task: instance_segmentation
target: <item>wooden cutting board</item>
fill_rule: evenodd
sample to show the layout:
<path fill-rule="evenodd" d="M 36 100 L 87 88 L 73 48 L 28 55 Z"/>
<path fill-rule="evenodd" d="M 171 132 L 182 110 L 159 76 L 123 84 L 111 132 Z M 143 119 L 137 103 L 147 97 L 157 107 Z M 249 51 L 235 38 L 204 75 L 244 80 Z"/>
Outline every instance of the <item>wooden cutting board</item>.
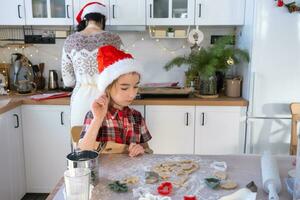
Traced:
<path fill-rule="evenodd" d="M 139 90 L 139 94 L 184 94 L 186 95 L 191 93 L 192 92 L 192 88 L 140 88 Z"/>

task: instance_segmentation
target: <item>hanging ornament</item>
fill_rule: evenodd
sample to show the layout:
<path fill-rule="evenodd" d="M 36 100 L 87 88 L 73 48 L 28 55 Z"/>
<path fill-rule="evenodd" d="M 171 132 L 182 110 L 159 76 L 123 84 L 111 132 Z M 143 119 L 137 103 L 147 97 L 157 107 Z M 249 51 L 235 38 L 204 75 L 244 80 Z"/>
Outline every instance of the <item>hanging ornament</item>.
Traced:
<path fill-rule="evenodd" d="M 277 5 L 278 7 L 282 7 L 284 4 L 283 0 L 278 0 Z"/>
<path fill-rule="evenodd" d="M 230 57 L 229 57 L 226 62 L 228 65 L 234 65 L 234 60 Z"/>
<path fill-rule="evenodd" d="M 297 4 L 295 0 L 274 0 L 277 1 L 277 6 L 279 7 L 283 7 L 283 6 L 287 7 L 289 12 L 292 13 L 298 11 L 300 11 L 300 7 Z"/>

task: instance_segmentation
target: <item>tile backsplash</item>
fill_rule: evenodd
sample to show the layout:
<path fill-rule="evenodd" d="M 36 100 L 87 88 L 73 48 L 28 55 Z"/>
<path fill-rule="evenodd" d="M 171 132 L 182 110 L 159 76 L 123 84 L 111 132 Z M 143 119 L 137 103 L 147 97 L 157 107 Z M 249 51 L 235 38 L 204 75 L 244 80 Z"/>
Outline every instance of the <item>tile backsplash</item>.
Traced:
<path fill-rule="evenodd" d="M 193 44 L 188 43 L 187 39 L 161 39 L 157 40 L 149 37 L 149 32 L 118 32 L 125 46 L 121 47 L 131 53 L 144 67 L 144 74 L 141 81 L 142 83 L 151 82 L 160 82 L 179 81 L 180 85 L 184 85 L 184 72 L 186 67 L 177 68 L 176 67 L 169 71 L 164 71 L 163 65 L 176 56 L 188 54 L 190 53 L 190 48 Z M 10 63 L 10 55 L 17 52 L 25 54 L 34 65 L 42 62 L 45 63 L 45 70 L 44 75 L 47 79 L 49 70 L 56 69 L 59 73 L 59 80 L 61 76 L 60 70 L 61 66 L 61 55 L 62 47 L 64 43 L 64 39 L 56 39 L 56 44 L 36 44 L 33 46 L 25 48 L 5 47 L 5 42 L 0 42 L 0 62 Z M 199 28 L 204 34 L 204 39 L 201 45 L 205 47 L 210 45 L 210 35 L 218 35 L 235 34 L 235 29 L 231 27 L 201 27 Z M 62 87 L 62 82 L 59 83 Z"/>

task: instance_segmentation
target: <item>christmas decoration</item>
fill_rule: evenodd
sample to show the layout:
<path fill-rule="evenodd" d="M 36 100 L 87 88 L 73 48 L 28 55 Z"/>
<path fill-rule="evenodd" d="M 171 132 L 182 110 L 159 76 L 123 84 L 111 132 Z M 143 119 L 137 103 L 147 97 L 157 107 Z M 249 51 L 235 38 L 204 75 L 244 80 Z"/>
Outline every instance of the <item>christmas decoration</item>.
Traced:
<path fill-rule="evenodd" d="M 300 7 L 297 5 L 295 1 L 291 2 L 290 1 L 278 0 L 274 0 L 277 1 L 277 6 L 279 7 L 283 7 L 283 6 L 287 7 L 289 12 L 292 13 L 298 11 L 300 11 Z"/>

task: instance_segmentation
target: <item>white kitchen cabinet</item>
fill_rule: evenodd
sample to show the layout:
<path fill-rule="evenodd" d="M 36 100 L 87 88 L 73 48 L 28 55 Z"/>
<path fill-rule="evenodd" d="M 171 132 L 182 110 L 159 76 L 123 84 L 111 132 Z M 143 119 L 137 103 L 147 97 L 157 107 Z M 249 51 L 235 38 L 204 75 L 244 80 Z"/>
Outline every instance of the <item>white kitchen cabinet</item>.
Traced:
<path fill-rule="evenodd" d="M 10 200 L 15 200 L 22 199 L 26 192 L 26 187 L 25 170 L 24 159 L 23 142 L 21 120 L 21 113 L 20 108 L 16 108 L 12 110 L 0 115 L 1 136 L 0 145 L 0 159 L 4 162 L 1 162 L 0 179 L 0 189 L 1 199 Z"/>
<path fill-rule="evenodd" d="M 149 25 L 194 25 L 194 9 L 195 1 L 193 0 L 147 0 L 146 11 L 146 24 Z"/>
<path fill-rule="evenodd" d="M 84 6 L 88 3 L 91 2 L 99 2 L 105 5 L 107 9 L 107 14 L 106 25 L 110 25 L 110 17 L 109 19 L 110 13 L 109 4 L 109 0 L 75 0 L 73 1 L 74 7 L 74 24 L 77 24 L 76 17 L 78 13 L 83 7 Z M 125 1 L 128 3 L 126 4 L 131 4 L 130 1 Z M 132 14 L 133 13 L 129 14 L 132 15 Z"/>
<path fill-rule="evenodd" d="M 24 0 L 11 0 L 7 1 L 3 1 L 1 2 L 0 13 L 0 25 L 25 25 L 25 11 Z"/>
<path fill-rule="evenodd" d="M 110 25 L 146 25 L 145 2 L 145 0 L 132 0 L 128 1 L 122 0 L 110 0 L 109 7 L 110 5 Z"/>
<path fill-rule="evenodd" d="M 25 4 L 26 12 L 26 25 L 73 25 L 73 5 L 72 0 L 26 0 Z"/>
<path fill-rule="evenodd" d="M 10 186 L 11 182 L 10 177 L 10 171 L 11 173 L 10 167 L 10 163 L 8 162 L 10 149 L 9 148 L 9 132 L 7 131 L 6 114 L 1 114 L 0 117 L 0 128 L 1 126 L 0 133 L 1 137 L 0 144 L 0 158 L 1 162 L 0 179 L 0 189 L 1 199 L 6 200 L 7 198 L 7 200 L 11 199 L 10 194 Z"/>
<path fill-rule="evenodd" d="M 27 192 L 38 193 L 49 193 L 54 188 L 56 183 L 62 176 L 67 167 L 66 156 L 71 151 L 70 142 L 70 110 L 69 106 L 60 106 L 56 105 L 51 106 L 47 105 L 24 105 L 22 109 L 23 135 L 24 139 L 25 165 L 26 169 Z"/>
<path fill-rule="evenodd" d="M 146 106 L 145 113 L 146 111 L 146 123 L 152 138 L 149 142 L 150 148 L 157 154 L 194 154 L 194 120 L 195 106 Z"/>
<path fill-rule="evenodd" d="M 195 154 L 240 154 L 244 152 L 245 131 L 246 117 L 246 111 L 245 107 L 215 106 L 196 106 L 195 129 Z"/>
<path fill-rule="evenodd" d="M 195 25 L 243 25 L 244 23 L 245 0 L 221 0 L 223 1 L 217 0 L 196 0 L 195 11 Z"/>

